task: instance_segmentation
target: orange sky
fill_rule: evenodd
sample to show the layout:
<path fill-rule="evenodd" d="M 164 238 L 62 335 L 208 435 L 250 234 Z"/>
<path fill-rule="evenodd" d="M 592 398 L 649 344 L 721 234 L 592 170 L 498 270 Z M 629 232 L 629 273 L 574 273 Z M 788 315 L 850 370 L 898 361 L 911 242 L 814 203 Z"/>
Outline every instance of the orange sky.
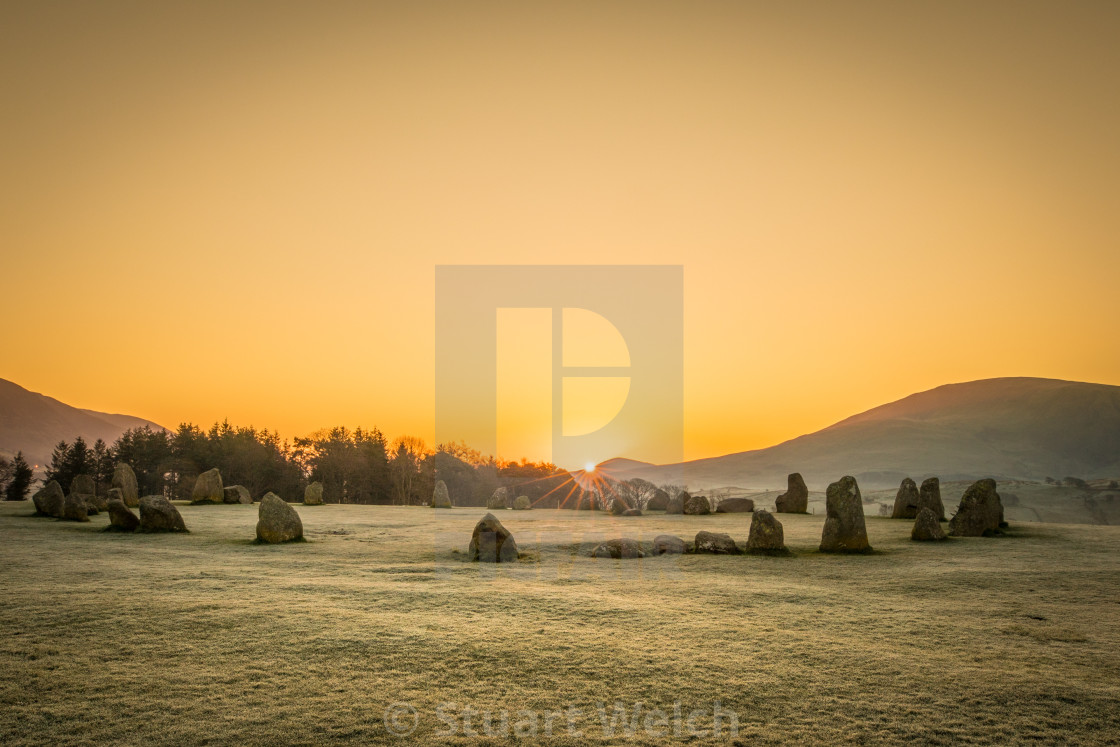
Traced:
<path fill-rule="evenodd" d="M 433 271 L 437 263 L 681 264 L 685 275 L 685 457 L 693 458 L 770 445 L 898 397 L 943 383 L 1004 375 L 1033 375 L 1120 384 L 1118 198 L 1120 191 L 1120 6 L 1115 3 L 973 3 L 484 3 L 104 3 L 5 2 L 0 8 L 0 174 L 0 242 L 4 265 L 2 377 L 78 406 L 139 415 L 167 425 L 228 419 L 300 435 L 330 424 L 376 425 L 388 434 L 433 437 Z"/>

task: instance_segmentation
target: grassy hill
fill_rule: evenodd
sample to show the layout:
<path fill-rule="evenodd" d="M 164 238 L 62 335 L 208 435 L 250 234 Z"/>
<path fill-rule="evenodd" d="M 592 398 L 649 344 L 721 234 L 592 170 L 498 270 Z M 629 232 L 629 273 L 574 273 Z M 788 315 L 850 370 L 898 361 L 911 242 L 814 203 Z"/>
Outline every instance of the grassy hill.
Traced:
<path fill-rule="evenodd" d="M 1120 387 L 1036 378 L 1002 378 L 942 386 L 859 414 L 824 429 L 768 448 L 672 465 L 649 465 L 629 460 L 611 460 L 601 468 L 618 477 L 640 476 L 655 482 L 683 482 L 695 489 L 734 485 L 784 489 L 787 473 L 800 471 L 810 488 L 821 490 L 841 475 L 853 474 L 867 490 L 896 487 L 906 475 L 918 480 L 935 475 L 948 482 L 994 477 L 1000 480 L 1040 481 L 1045 477 L 1114 477 L 1120 475 Z"/>
<path fill-rule="evenodd" d="M 610 517 L 594 512 L 543 510 L 500 513 L 527 557 L 512 567 L 482 567 L 465 561 L 470 532 L 482 510 L 349 506 L 299 507 L 309 542 L 286 546 L 253 546 L 256 506 L 180 506 L 191 535 L 164 536 L 103 534 L 104 514 L 83 525 L 31 518 L 27 503 L 0 506 L 5 571 L 0 644 L 0 741 L 6 745 L 116 743 L 318 744 L 331 741 L 371 744 L 475 744 L 462 733 L 461 708 L 512 714 L 578 708 L 581 737 L 569 736 L 561 719 L 546 738 L 542 719 L 529 743 L 555 745 L 603 744 L 597 705 L 644 703 L 644 709 L 709 708 L 696 724 L 709 729 L 712 700 L 739 716 L 739 744 L 920 742 L 924 744 L 1106 743 L 1120 731 L 1120 528 L 1013 523 L 1007 537 L 953 540 L 935 545 L 909 542 L 910 522 L 868 517 L 868 532 L 877 554 L 850 558 L 817 553 L 823 516 L 782 516 L 794 558 L 691 556 L 628 561 L 592 560 L 577 551 L 598 538 L 623 535 L 646 539 L 665 532 L 689 538 L 702 528 L 747 537 L 749 515 Z M 416 708 L 416 730 L 403 740 L 388 733 L 383 716 L 393 702 Z M 680 744 L 672 733 L 647 733 L 639 722 L 635 739 L 614 737 L 609 743 Z M 456 738 L 436 715 L 440 704 L 454 703 Z M 690 744 L 734 744 L 726 735 L 694 737 Z M 481 734 L 480 714 L 469 722 Z"/>

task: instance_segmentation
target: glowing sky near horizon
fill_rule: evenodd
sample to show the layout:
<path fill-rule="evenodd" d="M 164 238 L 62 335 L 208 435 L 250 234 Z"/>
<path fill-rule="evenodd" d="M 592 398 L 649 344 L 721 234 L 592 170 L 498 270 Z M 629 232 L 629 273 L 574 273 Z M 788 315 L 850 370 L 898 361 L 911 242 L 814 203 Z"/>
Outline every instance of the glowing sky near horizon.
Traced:
<path fill-rule="evenodd" d="M 771 445 L 921 389 L 992 376 L 1030 375 L 1120 384 L 1120 209 L 1120 5 L 1111 2 L 861 3 L 511 3 L 86 3 L 6 2 L 0 6 L 0 244 L 3 254 L 1 377 L 77 406 L 146 417 L 166 425 L 227 419 L 296 436 L 338 423 L 433 439 L 433 267 L 438 264 L 682 264 L 685 272 L 685 458 L 696 458 Z"/>

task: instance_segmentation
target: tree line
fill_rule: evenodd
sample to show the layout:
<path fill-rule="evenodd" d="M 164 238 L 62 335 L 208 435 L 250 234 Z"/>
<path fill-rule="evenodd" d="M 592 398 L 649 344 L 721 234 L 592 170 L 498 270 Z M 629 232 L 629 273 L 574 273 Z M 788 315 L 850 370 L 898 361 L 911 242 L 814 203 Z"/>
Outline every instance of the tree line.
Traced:
<path fill-rule="evenodd" d="M 323 484 L 326 503 L 421 505 L 429 503 L 436 480 L 444 480 L 456 505 L 483 505 L 498 487 L 509 487 L 541 507 L 556 507 L 580 492 L 569 473 L 549 463 L 528 461 L 510 462 L 483 455 L 461 443 L 441 444 L 430 450 L 421 439 L 405 436 L 390 441 L 377 429 L 334 427 L 291 442 L 282 441 L 278 433 L 222 422 L 204 430 L 190 423 L 181 424 L 175 431 L 155 430 L 148 426 L 127 430 L 111 446 L 99 440 L 91 446 L 81 437 L 57 443 L 46 469 L 46 480 L 57 480 L 65 490 L 77 475 L 91 475 L 101 491 L 109 489 L 116 463 L 127 463 L 136 474 L 140 495 L 158 494 L 173 499 L 189 499 L 198 475 L 217 466 L 226 485 L 244 485 L 256 499 L 270 491 L 289 501 L 301 500 L 306 486 L 314 480 Z"/>
<path fill-rule="evenodd" d="M 34 476 L 33 470 L 23 456 L 22 452 L 18 452 L 10 462 L 0 455 L 0 493 L 4 495 L 4 500 L 15 501 L 26 500 Z"/>

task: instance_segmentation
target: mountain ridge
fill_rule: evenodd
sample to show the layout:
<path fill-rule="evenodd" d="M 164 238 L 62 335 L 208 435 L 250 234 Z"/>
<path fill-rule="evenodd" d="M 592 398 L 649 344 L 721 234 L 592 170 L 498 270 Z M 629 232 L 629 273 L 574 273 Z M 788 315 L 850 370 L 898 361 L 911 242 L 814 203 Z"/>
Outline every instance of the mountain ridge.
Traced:
<path fill-rule="evenodd" d="M 8 380 L 0 379 L 0 453 L 9 456 L 21 450 L 30 463 L 42 466 L 48 462 L 54 446 L 61 440 L 71 441 L 79 435 L 91 444 L 99 438 L 110 444 L 126 430 L 147 425 L 155 429 L 165 429 L 161 425 L 139 417 L 115 413 L 106 413 L 74 407 L 49 396 L 29 390 Z"/>
<path fill-rule="evenodd" d="M 819 490 L 843 474 L 852 474 L 869 488 L 895 486 L 905 476 L 961 480 L 985 477 L 1016 479 L 1074 476 L 1090 477 L 1120 474 L 1120 386 L 1031 377 L 1006 377 L 942 385 L 856 414 L 824 428 L 769 447 L 674 464 L 645 467 L 611 459 L 599 466 L 606 473 L 620 478 L 641 477 L 656 482 L 675 482 L 696 489 L 736 485 L 781 486 L 789 472 L 801 472 L 810 486 Z"/>

